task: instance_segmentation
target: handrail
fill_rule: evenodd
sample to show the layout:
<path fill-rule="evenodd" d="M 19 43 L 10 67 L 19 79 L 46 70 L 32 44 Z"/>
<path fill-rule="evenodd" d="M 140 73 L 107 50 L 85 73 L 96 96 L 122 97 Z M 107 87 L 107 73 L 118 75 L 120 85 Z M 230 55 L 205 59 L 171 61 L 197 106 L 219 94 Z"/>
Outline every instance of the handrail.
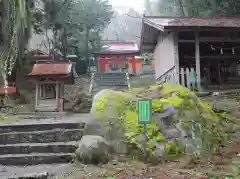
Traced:
<path fill-rule="evenodd" d="M 91 80 L 89 90 L 89 95 L 91 95 L 93 87 L 94 81 L 94 79 L 95 73 L 92 73 L 91 76 Z"/>
<path fill-rule="evenodd" d="M 129 90 L 131 87 L 129 74 L 130 73 L 126 72 L 126 77 Z"/>
<path fill-rule="evenodd" d="M 168 74 L 172 72 L 175 68 L 175 66 L 174 66 L 168 70 L 158 78 L 157 77 L 157 81 L 161 83 L 165 83 L 168 82 L 168 78 L 167 80 L 168 76 Z"/>

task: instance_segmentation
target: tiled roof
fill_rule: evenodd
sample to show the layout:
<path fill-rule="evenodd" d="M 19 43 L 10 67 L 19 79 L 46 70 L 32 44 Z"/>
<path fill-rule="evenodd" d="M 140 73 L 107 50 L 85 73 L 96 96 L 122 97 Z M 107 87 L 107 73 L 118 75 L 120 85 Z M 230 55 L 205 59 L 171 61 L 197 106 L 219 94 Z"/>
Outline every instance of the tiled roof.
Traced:
<path fill-rule="evenodd" d="M 101 55 L 125 55 L 123 54 L 127 55 L 136 54 L 140 54 L 139 50 L 128 50 L 122 51 L 124 50 L 120 51 L 105 51 L 95 52 L 92 54 Z"/>
<path fill-rule="evenodd" d="M 72 63 L 46 63 L 44 64 L 34 64 L 33 68 L 30 74 L 28 75 L 67 75 L 71 73 L 72 65 Z"/>
<path fill-rule="evenodd" d="M 143 22 L 160 30 L 162 30 L 168 27 L 216 27 L 239 28 L 240 26 L 240 18 L 205 18 L 187 17 L 145 17 Z"/>
<path fill-rule="evenodd" d="M 104 41 L 103 43 L 102 50 L 98 52 L 94 52 L 93 54 L 101 54 L 108 55 L 106 54 L 112 55 L 123 54 L 127 54 L 138 53 L 139 51 L 138 45 L 137 44 L 133 42 L 123 41 Z"/>

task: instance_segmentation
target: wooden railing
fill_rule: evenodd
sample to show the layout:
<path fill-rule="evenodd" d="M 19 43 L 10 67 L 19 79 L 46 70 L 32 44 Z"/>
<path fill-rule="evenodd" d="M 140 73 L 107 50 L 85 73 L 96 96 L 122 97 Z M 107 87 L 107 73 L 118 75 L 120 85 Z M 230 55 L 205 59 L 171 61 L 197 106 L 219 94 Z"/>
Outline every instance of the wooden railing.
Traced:
<path fill-rule="evenodd" d="M 183 86 L 184 86 L 190 89 L 197 89 L 197 83 L 196 72 L 194 68 L 180 68 L 179 75 L 179 82 L 178 81 L 176 73 L 176 71 L 175 67 L 173 67 L 170 69 L 160 77 L 157 79 L 158 83 L 179 83 Z"/>
<path fill-rule="evenodd" d="M 158 83 L 176 83 L 176 78 L 175 74 L 176 70 L 175 71 L 175 66 L 173 67 L 166 72 L 157 79 Z"/>
<path fill-rule="evenodd" d="M 180 83 L 181 85 L 186 87 L 190 89 L 197 89 L 197 85 L 196 72 L 194 68 L 180 68 L 180 74 L 179 72 L 180 79 Z"/>

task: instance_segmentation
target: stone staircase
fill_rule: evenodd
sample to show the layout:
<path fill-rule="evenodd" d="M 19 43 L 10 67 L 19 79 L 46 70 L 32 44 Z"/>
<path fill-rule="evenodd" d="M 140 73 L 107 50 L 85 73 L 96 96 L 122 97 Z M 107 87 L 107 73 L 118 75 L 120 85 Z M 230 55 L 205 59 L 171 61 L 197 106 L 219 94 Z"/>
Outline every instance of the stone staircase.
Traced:
<path fill-rule="evenodd" d="M 102 90 L 103 89 L 108 89 L 121 90 L 130 88 L 130 85 L 128 73 L 96 73 L 92 75 L 90 87 L 89 93 L 92 95 L 93 95 Z"/>
<path fill-rule="evenodd" d="M 77 141 L 79 141 L 83 134 L 85 125 L 77 121 L 62 120 L 44 119 L 37 122 L 29 122 L 32 120 L 26 120 L 18 122 L 11 124 L 0 125 L 0 165 L 33 165 L 44 164 L 63 163 L 67 163 L 73 161 L 73 155 L 77 147 L 76 148 Z"/>

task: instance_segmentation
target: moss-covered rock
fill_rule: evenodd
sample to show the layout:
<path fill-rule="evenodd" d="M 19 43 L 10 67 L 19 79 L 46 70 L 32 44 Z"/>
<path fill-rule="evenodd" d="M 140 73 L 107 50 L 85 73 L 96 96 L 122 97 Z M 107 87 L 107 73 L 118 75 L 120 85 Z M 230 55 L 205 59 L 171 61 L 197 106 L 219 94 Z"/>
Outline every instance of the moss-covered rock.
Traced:
<path fill-rule="evenodd" d="M 120 91 L 104 90 L 100 92 L 94 97 L 91 112 L 95 119 L 120 124 L 124 131 L 124 135 L 123 137 L 129 148 L 133 149 L 139 153 L 143 151 L 143 142 L 144 138 L 143 133 L 144 130 L 143 125 L 138 124 L 137 99 L 152 99 L 152 122 L 147 127 L 147 133 L 148 139 L 147 148 L 151 157 L 160 158 L 164 155 L 174 155 L 186 152 L 201 154 L 199 153 L 206 151 L 212 151 L 216 150 L 220 143 L 223 142 L 226 137 L 218 115 L 214 113 L 209 105 L 198 98 L 195 93 L 182 86 L 174 84 L 164 84 L 162 85 L 156 85 L 145 88 L 140 88 L 122 92 Z"/>

